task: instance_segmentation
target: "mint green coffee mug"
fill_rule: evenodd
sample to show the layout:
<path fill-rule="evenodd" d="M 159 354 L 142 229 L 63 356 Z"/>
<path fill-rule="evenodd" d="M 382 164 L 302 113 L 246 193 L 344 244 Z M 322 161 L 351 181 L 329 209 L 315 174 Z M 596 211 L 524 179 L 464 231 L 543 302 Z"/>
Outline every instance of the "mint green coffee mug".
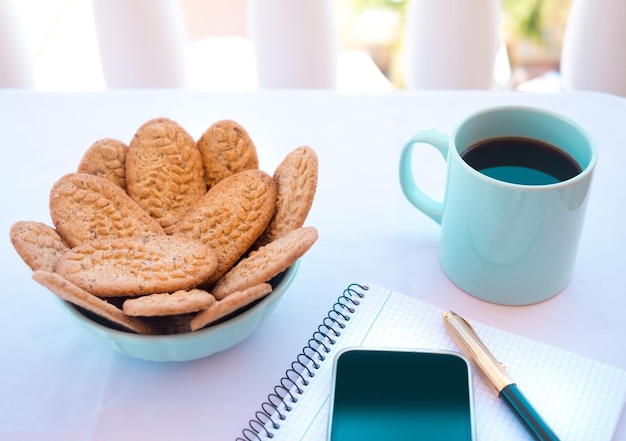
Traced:
<path fill-rule="evenodd" d="M 508 305 L 525 305 L 544 301 L 561 292 L 571 280 L 589 196 L 592 177 L 597 159 L 597 151 L 589 135 L 578 124 L 560 115 L 542 109 L 518 106 L 503 106 L 482 110 L 465 118 L 447 135 L 433 129 L 417 131 L 403 146 L 400 162 L 400 181 L 405 197 L 417 208 L 441 225 L 440 256 L 442 268 L 453 283 L 469 294 L 490 302 Z M 443 202 L 436 201 L 424 192 L 416 182 L 413 165 L 414 147 L 418 144 L 427 144 L 437 149 L 447 161 L 446 187 Z"/>

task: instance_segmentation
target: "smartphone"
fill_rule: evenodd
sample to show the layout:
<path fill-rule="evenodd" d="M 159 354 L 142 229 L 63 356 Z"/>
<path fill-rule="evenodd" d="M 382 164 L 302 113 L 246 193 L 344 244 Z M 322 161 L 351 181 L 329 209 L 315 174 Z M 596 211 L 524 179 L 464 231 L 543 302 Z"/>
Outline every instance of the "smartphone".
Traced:
<path fill-rule="evenodd" d="M 474 441 L 473 395 L 470 363 L 464 356 L 458 353 L 442 351 L 425 351 L 354 348 L 347 348 L 339 352 L 334 360 L 328 435 L 330 441 L 404 440 L 455 441 Z"/>

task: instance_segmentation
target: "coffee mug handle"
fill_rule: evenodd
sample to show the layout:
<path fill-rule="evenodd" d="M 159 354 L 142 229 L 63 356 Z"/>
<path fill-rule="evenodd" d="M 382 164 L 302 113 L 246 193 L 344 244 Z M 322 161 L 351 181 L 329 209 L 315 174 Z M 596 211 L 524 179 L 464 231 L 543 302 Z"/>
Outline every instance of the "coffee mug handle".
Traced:
<path fill-rule="evenodd" d="M 400 160 L 400 182 L 404 194 L 411 204 L 438 223 L 441 224 L 443 215 L 443 203 L 437 202 L 423 192 L 416 183 L 413 175 L 412 164 L 412 157 L 415 144 L 420 143 L 424 143 L 435 147 L 447 162 L 449 143 L 447 135 L 433 129 L 418 131 L 404 144 Z"/>

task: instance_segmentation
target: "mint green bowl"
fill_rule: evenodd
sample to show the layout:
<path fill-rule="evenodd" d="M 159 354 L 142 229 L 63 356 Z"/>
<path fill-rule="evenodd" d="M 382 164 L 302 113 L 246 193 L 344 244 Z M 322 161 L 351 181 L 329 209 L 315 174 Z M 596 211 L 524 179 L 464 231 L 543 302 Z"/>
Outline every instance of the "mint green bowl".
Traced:
<path fill-rule="evenodd" d="M 241 342 L 253 333 L 256 329 L 272 312 L 281 298 L 293 281 L 299 268 L 299 261 L 270 281 L 273 287 L 270 294 L 235 316 L 225 321 L 198 331 L 169 335 L 142 335 L 111 328 L 103 321 L 70 303 L 60 300 L 58 304 L 79 324 L 111 345 L 120 352 L 128 356 L 144 360 L 164 362 L 169 361 L 187 361 L 203 358 L 227 349 Z"/>

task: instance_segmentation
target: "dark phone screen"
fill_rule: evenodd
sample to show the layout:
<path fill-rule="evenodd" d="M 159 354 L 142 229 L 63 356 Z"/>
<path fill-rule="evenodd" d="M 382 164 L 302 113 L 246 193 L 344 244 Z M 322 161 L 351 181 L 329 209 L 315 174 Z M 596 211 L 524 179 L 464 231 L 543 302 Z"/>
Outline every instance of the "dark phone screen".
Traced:
<path fill-rule="evenodd" d="M 424 352 L 377 350 L 358 350 L 343 351 L 336 361 L 331 424 L 331 441 L 401 440 L 458 441 L 472 440 L 472 426 L 470 380 L 465 360 L 453 354 Z"/>

